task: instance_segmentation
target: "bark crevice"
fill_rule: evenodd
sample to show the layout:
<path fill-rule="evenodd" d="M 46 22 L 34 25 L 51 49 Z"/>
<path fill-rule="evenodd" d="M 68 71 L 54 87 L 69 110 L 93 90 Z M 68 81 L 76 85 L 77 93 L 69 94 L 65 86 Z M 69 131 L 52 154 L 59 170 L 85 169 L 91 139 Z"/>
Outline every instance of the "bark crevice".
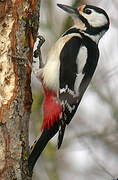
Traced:
<path fill-rule="evenodd" d="M 31 83 L 31 68 L 28 64 L 28 62 L 32 63 L 32 58 L 34 43 L 35 42 L 38 29 L 39 13 L 40 7 L 38 4 L 41 2 L 37 0 L 30 1 L 18 0 L 8 0 L 4 1 L 0 1 L 0 13 L 1 11 L 0 20 L 0 179 L 5 180 L 30 180 L 27 163 L 27 161 L 29 154 L 29 123 L 30 113 L 32 102 L 32 95 L 30 83 Z M 36 14 L 36 20 L 34 19 Z"/>

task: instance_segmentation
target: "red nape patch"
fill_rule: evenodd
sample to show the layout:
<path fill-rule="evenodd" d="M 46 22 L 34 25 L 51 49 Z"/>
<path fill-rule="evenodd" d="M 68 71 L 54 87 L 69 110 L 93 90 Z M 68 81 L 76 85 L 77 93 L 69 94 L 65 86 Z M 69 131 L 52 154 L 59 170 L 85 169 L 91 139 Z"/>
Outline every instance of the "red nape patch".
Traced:
<path fill-rule="evenodd" d="M 53 126 L 54 122 L 58 122 L 60 117 L 61 111 L 61 106 L 58 100 L 57 101 L 57 97 L 56 94 L 52 91 L 48 91 L 50 90 L 43 89 L 44 93 L 44 96 L 45 100 L 44 98 L 43 109 L 43 123 L 41 129 L 42 130 L 46 127 L 48 129 L 50 129 L 51 126 Z"/>

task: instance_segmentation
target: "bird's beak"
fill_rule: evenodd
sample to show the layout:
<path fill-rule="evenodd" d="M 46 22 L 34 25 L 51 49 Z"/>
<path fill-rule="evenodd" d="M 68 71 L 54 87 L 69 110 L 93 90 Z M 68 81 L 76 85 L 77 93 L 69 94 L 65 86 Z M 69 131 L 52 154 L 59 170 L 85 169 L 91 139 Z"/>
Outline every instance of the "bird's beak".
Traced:
<path fill-rule="evenodd" d="M 77 9 L 66 5 L 61 4 L 57 4 L 58 8 L 59 7 L 70 14 L 77 14 Z"/>

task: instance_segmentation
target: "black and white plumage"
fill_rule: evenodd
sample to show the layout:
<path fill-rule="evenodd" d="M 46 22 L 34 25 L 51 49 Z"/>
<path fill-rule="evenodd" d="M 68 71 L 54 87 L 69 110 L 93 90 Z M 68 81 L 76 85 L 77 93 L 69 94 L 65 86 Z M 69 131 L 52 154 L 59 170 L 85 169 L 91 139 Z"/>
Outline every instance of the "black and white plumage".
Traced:
<path fill-rule="evenodd" d="M 74 35 L 64 46 L 60 55 L 60 80 L 59 78 L 60 84 L 59 99 L 60 99 L 63 106 L 63 111 L 64 117 L 66 117 L 64 125 L 69 124 L 75 113 L 83 95 L 92 77 L 97 65 L 99 54 L 99 52 L 97 44 L 88 37 L 81 33 L 80 34 L 79 32 L 80 36 Z M 58 143 L 61 145 L 61 142 Z"/>
<path fill-rule="evenodd" d="M 59 83 L 60 85 L 59 98 L 63 107 L 63 116 L 64 121 L 62 127 L 65 131 L 65 128 L 66 124 L 69 124 L 75 113 L 83 95 L 93 75 L 96 68 L 99 56 L 98 42 L 103 35 L 108 29 L 109 25 L 109 19 L 107 15 L 102 9 L 92 6 L 88 5 L 84 5 L 80 7 L 77 9 L 71 8 L 67 6 L 58 4 L 58 6 L 68 12 L 75 16 L 76 15 L 74 27 L 70 28 L 62 37 L 66 39 L 67 36 L 70 37 L 62 49 L 60 55 L 60 70 Z M 63 139 L 63 135 L 64 131 L 62 130 L 59 135 L 58 148 L 61 144 Z M 79 18 L 79 23 L 78 21 L 77 17 Z"/>
<path fill-rule="evenodd" d="M 74 21 L 74 26 L 67 30 L 59 39 L 51 49 L 48 55 L 46 63 L 41 73 L 41 79 L 44 92 L 45 99 L 43 108 L 44 114 L 44 118 L 42 128 L 42 134 L 32 152 L 29 158 L 29 166 L 33 167 L 38 157 L 41 153 L 50 139 L 59 131 L 58 140 L 58 149 L 61 146 L 63 138 L 66 125 L 70 123 L 76 111 L 84 93 L 90 82 L 95 71 L 98 62 L 99 54 L 98 43 L 100 39 L 109 28 L 109 20 L 108 16 L 105 11 L 97 7 L 89 5 L 84 5 L 77 8 L 73 8 L 69 6 L 65 5 L 58 4 L 58 6 L 67 12 L 71 15 Z"/>

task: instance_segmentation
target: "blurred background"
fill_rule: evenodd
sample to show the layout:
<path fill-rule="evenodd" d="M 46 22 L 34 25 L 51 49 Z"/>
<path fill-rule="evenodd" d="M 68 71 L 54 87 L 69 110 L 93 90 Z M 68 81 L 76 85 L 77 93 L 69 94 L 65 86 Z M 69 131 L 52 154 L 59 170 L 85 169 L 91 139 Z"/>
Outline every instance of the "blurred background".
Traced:
<path fill-rule="evenodd" d="M 56 4 L 59 3 L 75 6 L 76 7 L 83 4 L 90 4 L 98 6 L 104 9 L 108 14 L 110 18 L 110 28 L 109 30 L 100 41 L 99 45 L 100 53 L 99 63 L 91 83 L 84 96 L 76 114 L 66 130 L 64 141 L 60 150 L 57 150 L 56 146 L 57 140 L 57 136 L 53 138 L 42 154 L 35 167 L 34 172 L 33 180 L 104 180 L 112 180 L 113 178 L 118 176 L 118 0 L 46 0 L 42 0 L 41 4 L 40 25 L 39 34 L 43 36 L 46 40 L 41 49 L 44 62 L 50 48 L 63 32 L 71 25 L 72 21 L 65 12 L 58 8 Z M 42 115 L 41 106 L 43 101 L 43 97 L 40 84 L 32 74 L 33 103 L 30 124 L 30 145 L 34 142 L 35 138 L 40 135 L 40 129 L 42 121 Z M 37 62 L 35 66 L 38 66 Z"/>

